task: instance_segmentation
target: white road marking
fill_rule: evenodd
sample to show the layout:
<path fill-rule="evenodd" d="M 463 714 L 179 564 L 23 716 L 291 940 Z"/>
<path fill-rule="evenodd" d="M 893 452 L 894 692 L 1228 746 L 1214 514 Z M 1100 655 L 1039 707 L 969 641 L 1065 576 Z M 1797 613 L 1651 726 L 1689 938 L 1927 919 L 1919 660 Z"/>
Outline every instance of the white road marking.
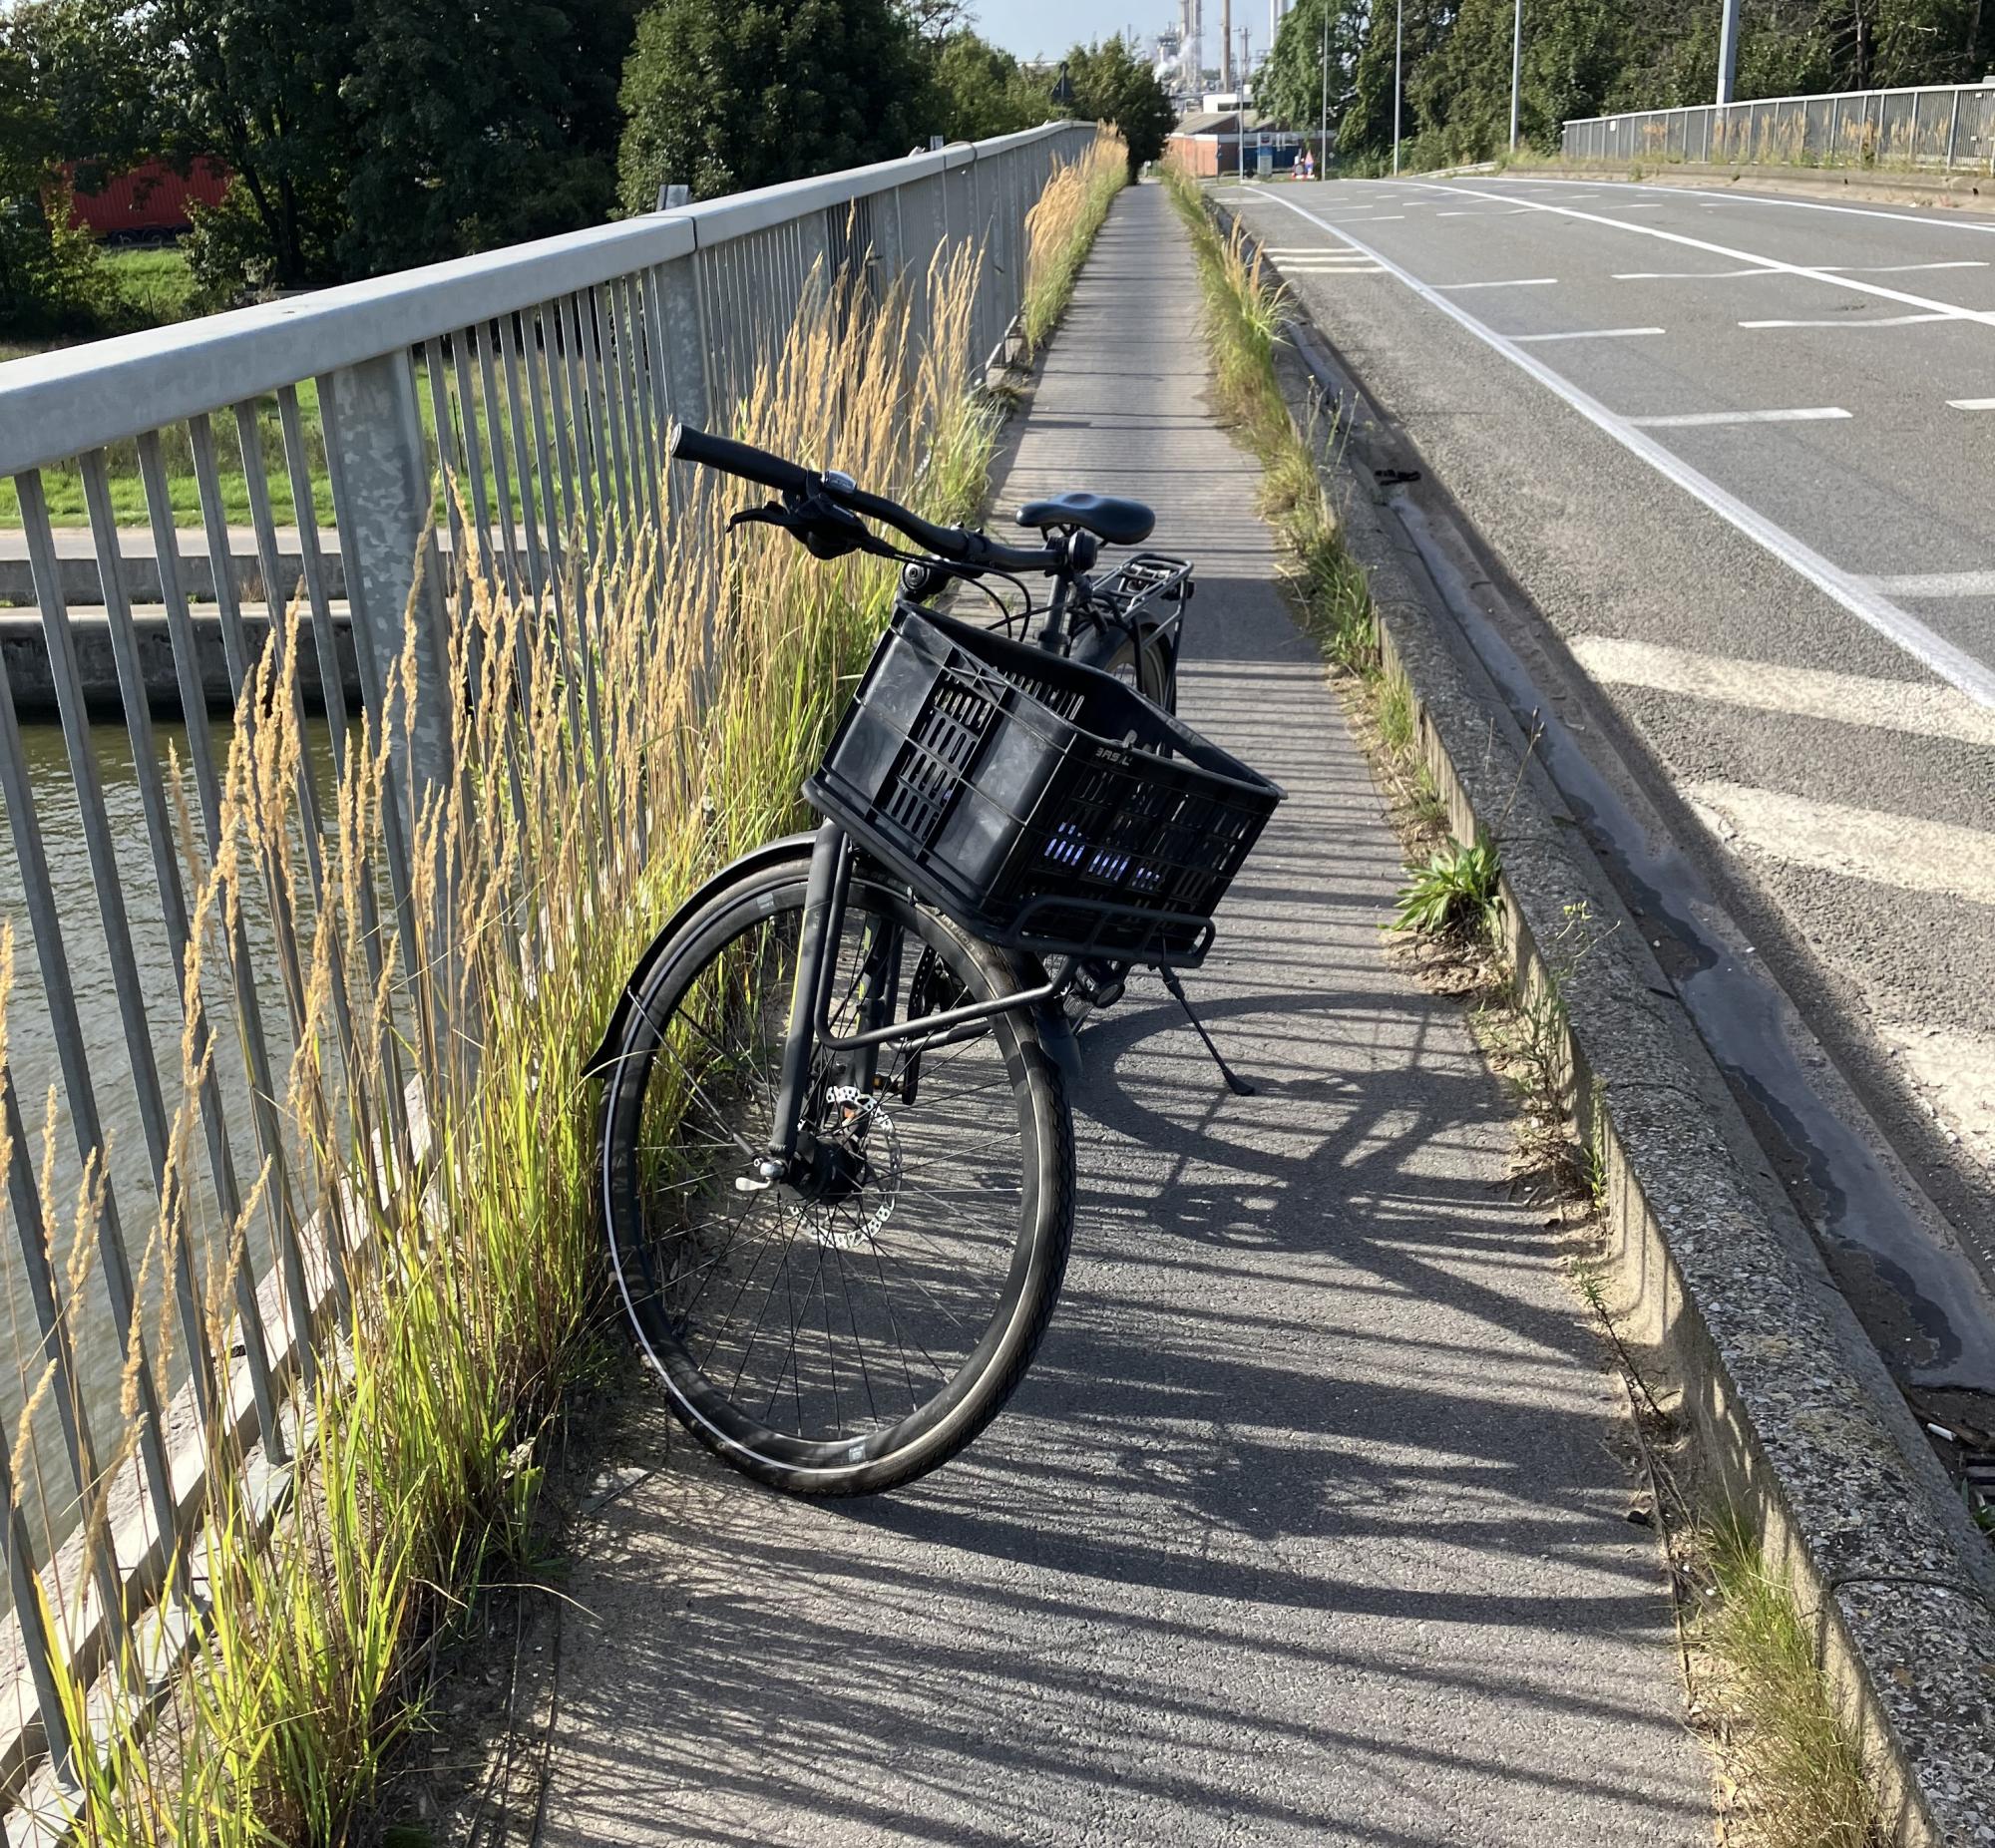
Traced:
<path fill-rule="evenodd" d="M 1995 326 L 1995 310 L 1979 310 L 1914 294 L 1821 269 L 1718 244 L 1660 227 L 1627 226 L 1623 220 L 1562 205 L 1530 201 L 1528 209 L 1599 224 L 1697 249 L 1738 262 L 1763 264 L 1789 274 L 1893 301 L 1948 318 Z M 1444 187 L 1425 182 L 1435 190 L 1503 202 L 1509 195 L 1460 186 Z"/>
<path fill-rule="evenodd" d="M 1984 1160 L 1995 1156 L 1995 1036 L 1949 1028 L 1886 1023 L 1882 1031 L 1917 1084 L 1937 1094 L 1943 1108 L 1958 1122 Z"/>
<path fill-rule="evenodd" d="M 1568 643 L 1575 660 L 1597 682 L 1638 687 L 1747 708 L 1995 748 L 1995 713 L 1950 687 L 1721 656 L 1613 637 L 1580 635 Z"/>
<path fill-rule="evenodd" d="M 1852 415 L 1848 410 L 1837 407 L 1723 411 L 1685 414 L 1630 417 L 1627 421 L 1636 428 L 1681 428 L 1736 424 L 1821 421 L 1849 419 Z"/>
<path fill-rule="evenodd" d="M 1715 194 L 1706 188 L 1672 187 L 1673 191 L 1709 201 L 1709 208 L 1762 205 L 1838 213 L 1995 234 L 1995 221 L 1822 202 L 1790 197 L 1747 193 Z M 1554 180 L 1516 178 L 1507 184 L 1567 187 L 1581 183 Z M 1600 183 L 1619 189 L 1641 189 L 1635 183 Z M 1568 192 L 1569 199 L 1590 195 Z"/>
<path fill-rule="evenodd" d="M 1948 407 L 1971 412 L 1988 411 L 1995 411 L 1995 397 L 1984 399 L 1965 399 L 1948 401 Z"/>
<path fill-rule="evenodd" d="M 1863 319 L 1840 317 L 1787 319 L 1783 318 L 1743 320 L 1738 323 L 1741 328 L 1754 330 L 1810 328 L 1858 328 L 1891 327 L 1940 322 L 1957 318 L 1949 314 L 1933 313 L 1914 314 Z"/>
<path fill-rule="evenodd" d="M 1554 277 L 1483 280 L 1465 282 L 1449 285 L 1434 285 L 1439 289 L 1448 292 L 1490 288 L 1555 285 L 1558 279 Z"/>
<path fill-rule="evenodd" d="M 1953 269 L 1990 266 L 1987 259 L 1955 259 L 1955 260 L 1894 264 L 1868 265 L 1820 265 L 1825 272 L 1838 273 L 1899 273 L 1915 271 Z"/>
<path fill-rule="evenodd" d="M 1640 326 L 1634 327 L 1570 330 L 1566 331 L 1510 335 L 1510 339 L 1519 343 L 1539 343 L 1582 339 L 1650 336 L 1663 334 L 1667 330 L 1658 326 Z"/>
<path fill-rule="evenodd" d="M 1990 266 L 1986 259 L 1960 259 L 1947 261 L 1878 265 L 1818 265 L 1823 274 L 1894 273 Z M 1720 271 L 1688 272 L 1618 272 L 1611 279 L 1621 280 L 1706 279 L 1736 279 L 1786 274 L 1784 269 L 1761 266 Z"/>
<path fill-rule="evenodd" d="M 1901 890 L 1995 904 L 1995 834 L 1893 813 L 1836 804 L 1721 781 L 1685 784 L 1683 795 L 1717 835 L 1785 863 L 1860 879 Z"/>
<path fill-rule="evenodd" d="M 1611 279 L 1619 280 L 1664 280 L 1687 279 L 1699 280 L 1770 276 L 1785 273 L 1778 269 L 1760 266 L 1722 271 L 1683 272 L 1616 272 Z"/>
<path fill-rule="evenodd" d="M 1587 420 L 1857 618 L 1884 635 L 1939 676 L 1985 706 L 1995 709 L 1995 669 L 1980 661 L 1754 509 L 1510 340 L 1350 233 L 1332 228 L 1303 207 L 1258 187 L 1249 188 L 1255 195 L 1281 205 L 1372 256 L 1412 291 L 1557 396 Z"/>
<path fill-rule="evenodd" d="M 1916 573 L 1876 577 L 1870 580 L 1883 594 L 1900 596 L 1944 598 L 1995 596 L 1995 570 L 1982 569 L 1939 573 Z"/>

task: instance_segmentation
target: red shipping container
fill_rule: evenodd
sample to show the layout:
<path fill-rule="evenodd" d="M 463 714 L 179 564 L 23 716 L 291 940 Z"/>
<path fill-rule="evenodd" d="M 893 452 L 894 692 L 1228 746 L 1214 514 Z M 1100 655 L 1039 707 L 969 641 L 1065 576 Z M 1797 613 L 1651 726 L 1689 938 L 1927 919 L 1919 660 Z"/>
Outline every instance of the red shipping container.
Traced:
<path fill-rule="evenodd" d="M 190 227 L 190 204 L 219 204 L 230 179 L 227 170 L 217 162 L 200 160 L 186 177 L 157 162 L 149 162 L 107 182 L 98 192 L 75 192 L 72 222 L 87 227 L 101 239 L 137 233 L 157 235 L 182 232 Z"/>

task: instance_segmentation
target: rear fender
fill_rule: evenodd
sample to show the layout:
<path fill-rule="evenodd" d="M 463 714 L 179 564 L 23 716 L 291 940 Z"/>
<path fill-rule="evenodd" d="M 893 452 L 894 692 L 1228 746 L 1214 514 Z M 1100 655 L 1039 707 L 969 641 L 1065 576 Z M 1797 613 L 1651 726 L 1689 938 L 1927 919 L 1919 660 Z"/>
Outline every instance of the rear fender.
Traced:
<path fill-rule="evenodd" d="M 686 899 L 668 919 L 635 963 L 623 985 L 601 1040 L 585 1063 L 584 1076 L 596 1076 L 613 1060 L 646 977 L 674 935 L 729 883 L 796 857 L 807 866 L 815 834 L 801 833 L 765 843 L 727 866 Z"/>

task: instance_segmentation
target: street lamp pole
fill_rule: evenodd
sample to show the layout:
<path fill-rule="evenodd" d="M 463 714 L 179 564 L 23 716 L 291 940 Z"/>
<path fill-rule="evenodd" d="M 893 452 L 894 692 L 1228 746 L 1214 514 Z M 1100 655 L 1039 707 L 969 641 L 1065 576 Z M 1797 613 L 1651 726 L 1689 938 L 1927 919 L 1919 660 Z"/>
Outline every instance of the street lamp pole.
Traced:
<path fill-rule="evenodd" d="M 1396 35 L 1393 174 L 1396 177 L 1400 170 L 1403 26 L 1403 0 L 1397 0 L 1396 20 Z"/>
<path fill-rule="evenodd" d="M 1740 0 L 1723 0 L 1717 95 L 1716 100 L 1720 107 L 1730 105 L 1734 99 L 1740 18 Z"/>
<path fill-rule="evenodd" d="M 1521 16 L 1522 0 L 1515 0 L 1513 24 L 1513 49 L 1509 133 L 1509 149 L 1513 155 L 1518 147 L 1519 131 L 1519 106 L 1521 39 Z"/>
<path fill-rule="evenodd" d="M 1330 9 L 1330 0 L 1323 0 L 1322 63 L 1319 165 L 1327 165 L 1328 68 Z"/>

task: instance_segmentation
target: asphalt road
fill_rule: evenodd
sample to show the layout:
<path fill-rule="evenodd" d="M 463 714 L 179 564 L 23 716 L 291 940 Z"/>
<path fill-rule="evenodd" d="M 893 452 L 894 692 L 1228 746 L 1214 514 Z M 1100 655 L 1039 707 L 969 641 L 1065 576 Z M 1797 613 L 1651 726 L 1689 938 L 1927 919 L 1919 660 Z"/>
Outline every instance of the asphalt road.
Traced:
<path fill-rule="evenodd" d="M 1313 321 L 1487 542 L 1621 728 L 1705 830 L 1699 848 L 1731 881 L 1747 923 L 1922 1184 L 1987 1260 L 1995 1127 L 1995 219 L 1745 193 L 1494 177 L 1228 188 Z"/>
<path fill-rule="evenodd" d="M 548 1848 L 619 1843 L 1296 1848 L 1688 1848 L 1711 1839 L 1710 1768 L 1684 1717 L 1656 1532 L 1627 1518 L 1640 1493 L 1623 1406 L 1544 1219 L 1506 1187 L 1511 1118 L 1457 1003 L 1420 989 L 1382 947 L 1401 853 L 1313 646 L 1290 622 L 1273 537 L 1253 512 L 1260 471 L 1205 411 L 1195 272 L 1159 186 L 1120 198 L 1049 351 L 999 506 L 1064 488 L 1139 495 L 1160 512 L 1155 542 L 1197 560 L 1182 696 L 1190 720 L 1282 782 L 1290 794 L 1221 911 L 1219 943 L 1188 986 L 1259 1095 L 1232 1097 L 1153 978 L 1086 1029 L 1075 1108 L 1081 1195 L 1068 1282 L 1040 1353 L 1005 1414 L 959 1460 L 895 1495 L 834 1505 L 776 1498 L 691 1452 L 655 1398 L 617 1456 L 627 1484 L 574 1549 L 545 1812 Z"/>

